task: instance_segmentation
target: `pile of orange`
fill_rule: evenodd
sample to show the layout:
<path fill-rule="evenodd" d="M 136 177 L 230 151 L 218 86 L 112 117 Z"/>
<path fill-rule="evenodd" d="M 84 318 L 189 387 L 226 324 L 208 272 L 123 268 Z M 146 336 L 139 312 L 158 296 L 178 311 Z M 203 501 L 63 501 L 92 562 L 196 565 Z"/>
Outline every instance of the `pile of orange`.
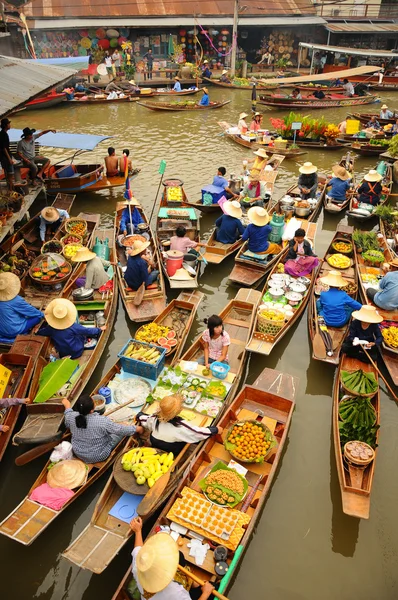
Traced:
<path fill-rule="evenodd" d="M 259 425 L 247 421 L 243 426 L 237 425 L 234 426 L 227 440 L 228 443 L 236 446 L 233 450 L 233 455 L 242 460 L 252 462 L 258 461 L 266 455 L 271 445 L 271 441 L 267 439 L 267 433 L 265 429 Z"/>

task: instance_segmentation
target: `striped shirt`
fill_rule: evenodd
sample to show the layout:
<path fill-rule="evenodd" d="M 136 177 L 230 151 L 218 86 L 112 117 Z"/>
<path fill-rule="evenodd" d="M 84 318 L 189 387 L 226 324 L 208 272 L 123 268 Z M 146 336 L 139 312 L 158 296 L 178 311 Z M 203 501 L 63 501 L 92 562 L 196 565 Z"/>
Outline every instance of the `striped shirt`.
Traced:
<path fill-rule="evenodd" d="M 171 423 L 158 421 L 157 416 L 153 415 L 139 414 L 138 419 L 141 425 L 146 429 L 151 432 L 151 438 L 154 446 L 166 450 L 167 444 L 184 443 L 195 443 L 203 441 L 217 433 L 217 427 L 200 427 L 192 424 L 186 421 L 182 420 L 179 426 L 176 426 Z M 159 423 L 157 428 L 156 423 Z"/>

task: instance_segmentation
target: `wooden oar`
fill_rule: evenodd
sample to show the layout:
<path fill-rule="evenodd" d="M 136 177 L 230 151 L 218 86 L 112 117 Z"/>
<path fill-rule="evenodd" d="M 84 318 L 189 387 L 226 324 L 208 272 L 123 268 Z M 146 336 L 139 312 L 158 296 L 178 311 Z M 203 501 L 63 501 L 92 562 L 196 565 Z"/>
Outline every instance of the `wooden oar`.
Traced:
<path fill-rule="evenodd" d="M 69 438 L 71 434 L 67 433 L 63 437 L 51 442 L 37 446 L 19 456 L 15 460 L 15 466 L 23 466 L 38 458 L 43 455 L 47 453 L 58 445 L 63 441 Z"/>
<path fill-rule="evenodd" d="M 314 318 L 316 331 L 315 335 L 313 339 L 313 348 L 314 354 L 317 358 L 322 359 L 326 359 L 326 349 L 324 341 L 319 331 L 318 316 L 317 317 L 316 303 L 315 298 L 313 298 L 314 310 Z"/>
<path fill-rule="evenodd" d="M 398 398 L 384 377 L 374 361 L 373 360 L 370 355 L 367 351 L 363 345 L 362 348 L 368 358 L 373 366 L 376 370 L 384 382 L 389 391 L 394 399 L 394 400 L 398 402 Z"/>
<path fill-rule="evenodd" d="M 180 571 L 186 576 L 201 586 L 203 586 L 205 582 L 190 571 L 189 571 L 180 565 L 178 565 L 178 570 Z M 212 593 L 215 597 L 220 599 L 221 600 L 228 600 L 228 598 L 221 594 L 216 590 L 214 589 Z"/>
<path fill-rule="evenodd" d="M 170 479 L 171 474 L 182 456 L 188 448 L 189 444 L 185 444 L 185 445 L 181 451 L 177 456 L 168 471 L 161 476 L 149 490 L 146 494 L 143 499 L 140 503 L 137 508 L 137 514 L 140 516 L 145 516 L 150 513 L 153 508 L 159 500 L 168 484 Z"/>
<path fill-rule="evenodd" d="M 134 298 L 133 303 L 135 306 L 139 306 L 142 302 L 145 291 L 145 283 L 142 283 L 140 287 L 138 289 Z"/>

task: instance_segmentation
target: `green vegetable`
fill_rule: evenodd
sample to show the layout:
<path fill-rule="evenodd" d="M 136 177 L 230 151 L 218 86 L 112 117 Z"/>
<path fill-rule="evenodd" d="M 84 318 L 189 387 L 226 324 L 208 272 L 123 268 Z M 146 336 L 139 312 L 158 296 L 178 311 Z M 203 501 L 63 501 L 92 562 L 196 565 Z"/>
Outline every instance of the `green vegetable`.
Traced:
<path fill-rule="evenodd" d="M 390 155 L 394 157 L 398 156 L 398 135 L 394 135 L 396 136 L 393 136 L 389 144 L 388 151 Z"/>
<path fill-rule="evenodd" d="M 379 428 L 379 425 L 374 425 L 373 427 L 361 426 L 355 428 L 351 423 L 343 422 L 339 422 L 340 442 L 343 447 L 345 443 L 356 440 L 364 442 L 370 445 L 374 450 L 377 446 L 376 440 L 377 438 L 377 432 Z"/>
<path fill-rule="evenodd" d="M 384 262 L 385 258 L 383 253 L 378 250 L 370 250 L 362 254 L 362 256 L 363 260 L 369 262 L 373 264 L 379 264 Z"/>
<path fill-rule="evenodd" d="M 339 415 L 344 422 L 349 423 L 355 428 L 362 426 L 365 426 L 371 428 L 376 421 L 376 415 L 375 410 L 369 398 L 357 397 L 353 398 L 349 398 L 339 403 Z"/>
<path fill-rule="evenodd" d="M 345 371 L 341 371 L 341 380 L 345 387 L 345 388 L 358 395 L 362 395 L 375 394 L 378 388 L 378 384 L 376 379 L 373 373 L 367 373 L 359 369 L 352 372 Z"/>
<path fill-rule="evenodd" d="M 374 250 L 380 250 L 378 239 L 376 233 L 372 232 L 366 232 L 355 230 L 353 236 L 353 240 L 356 246 L 362 248 L 363 251 Z"/>

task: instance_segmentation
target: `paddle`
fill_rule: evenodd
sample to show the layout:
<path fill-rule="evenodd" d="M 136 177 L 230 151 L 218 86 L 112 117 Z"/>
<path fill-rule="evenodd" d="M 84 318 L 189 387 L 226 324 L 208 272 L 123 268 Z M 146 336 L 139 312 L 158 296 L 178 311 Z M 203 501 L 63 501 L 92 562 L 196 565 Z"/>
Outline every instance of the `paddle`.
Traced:
<path fill-rule="evenodd" d="M 153 508 L 158 502 L 169 482 L 171 474 L 182 456 L 188 448 L 189 444 L 186 444 L 181 451 L 176 457 L 168 471 L 162 475 L 148 491 L 140 503 L 137 508 L 137 514 L 140 516 L 145 516 L 149 514 Z"/>
<path fill-rule="evenodd" d="M 320 359 L 326 359 L 326 349 L 324 341 L 319 331 L 318 317 L 316 307 L 316 303 L 315 298 L 313 298 L 314 312 L 314 318 L 316 331 L 315 335 L 313 339 L 313 351 L 315 356 Z"/>
<path fill-rule="evenodd" d="M 201 254 L 201 249 L 199 249 L 198 258 L 198 260 L 203 262 L 206 266 L 208 263 L 209 262 L 205 259 L 204 254 Z M 207 247 L 208 246 L 204 247 L 204 252 L 206 252 L 207 248 Z"/>
<path fill-rule="evenodd" d="M 63 437 L 51 442 L 37 446 L 19 456 L 15 460 L 15 466 L 23 466 L 38 458 L 43 455 L 47 453 L 69 437 L 70 435 L 69 433 L 63 435 Z"/>
<path fill-rule="evenodd" d="M 133 300 L 133 304 L 136 306 L 139 306 L 142 302 L 144 296 L 145 290 L 145 283 L 142 283 L 138 289 L 135 296 Z"/>
<path fill-rule="evenodd" d="M 180 571 L 189 578 L 200 585 L 201 586 L 203 586 L 205 582 L 190 571 L 189 571 L 180 565 L 178 565 L 178 570 Z M 217 598 L 221 600 L 228 600 L 228 598 L 221 594 L 216 590 L 213 590 L 212 594 Z"/>
<path fill-rule="evenodd" d="M 372 359 L 370 355 L 367 351 L 363 345 L 362 344 L 362 348 L 371 363 L 378 373 L 380 377 L 381 377 L 389 391 L 394 399 L 394 400 L 398 402 L 398 398 L 384 377 L 374 361 Z"/>

